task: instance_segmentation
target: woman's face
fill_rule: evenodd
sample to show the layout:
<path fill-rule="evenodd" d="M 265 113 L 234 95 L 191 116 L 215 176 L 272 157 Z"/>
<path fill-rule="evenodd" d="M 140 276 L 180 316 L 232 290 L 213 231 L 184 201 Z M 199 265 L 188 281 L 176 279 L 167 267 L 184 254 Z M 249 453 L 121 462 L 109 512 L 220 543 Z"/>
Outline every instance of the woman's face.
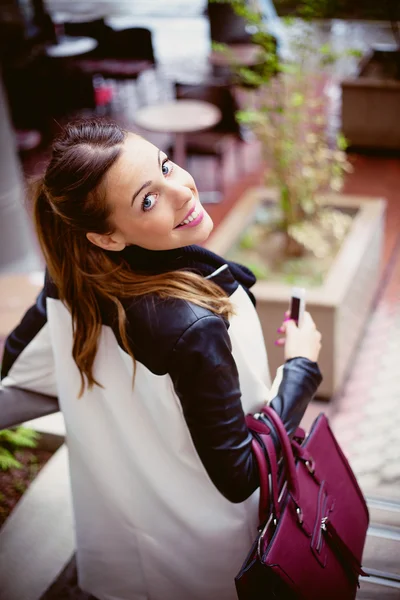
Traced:
<path fill-rule="evenodd" d="M 109 171 L 106 178 L 106 197 L 112 208 L 111 220 L 115 231 L 109 236 L 117 246 L 108 249 L 120 250 L 127 245 L 133 244 L 151 250 L 166 250 L 204 242 L 211 233 L 213 226 L 211 218 L 200 204 L 199 195 L 194 181 L 190 174 L 168 159 L 166 154 L 150 143 L 135 134 L 128 134 L 121 155 Z"/>

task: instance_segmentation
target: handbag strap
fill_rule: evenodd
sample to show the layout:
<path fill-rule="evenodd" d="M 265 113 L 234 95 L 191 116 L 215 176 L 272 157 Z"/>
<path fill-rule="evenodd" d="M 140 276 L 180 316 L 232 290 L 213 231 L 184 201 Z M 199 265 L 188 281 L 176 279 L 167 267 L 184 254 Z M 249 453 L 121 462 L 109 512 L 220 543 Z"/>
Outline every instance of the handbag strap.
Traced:
<path fill-rule="evenodd" d="M 282 453 L 286 469 L 287 485 L 292 497 L 298 508 L 299 508 L 299 487 L 295 465 L 295 461 L 291 444 L 289 437 L 279 416 L 272 408 L 266 405 L 262 409 L 262 411 L 272 423 L 281 445 Z"/>
<path fill-rule="evenodd" d="M 279 519 L 281 514 L 281 508 L 279 503 L 278 492 L 279 488 L 278 481 L 278 465 L 277 456 L 273 440 L 270 434 L 267 436 L 263 436 L 263 441 L 265 444 L 267 452 L 270 471 L 270 484 L 271 502 L 272 510 L 276 519 Z"/>
<path fill-rule="evenodd" d="M 263 524 L 268 517 L 269 505 L 269 482 L 268 480 L 269 468 L 264 450 L 256 438 L 257 437 L 252 437 L 252 450 L 257 462 L 259 474 L 260 497 L 259 502 L 259 521 L 260 525 Z M 266 425 L 258 421 L 251 415 L 246 415 L 246 423 L 249 429 L 263 436 L 268 437 L 270 430 Z"/>
<path fill-rule="evenodd" d="M 252 444 L 252 448 L 258 464 L 260 485 L 259 516 L 260 524 L 265 523 L 269 517 L 272 508 L 275 517 L 279 518 L 281 512 L 278 497 L 278 468 L 276 452 L 273 441 L 270 434 L 270 429 L 266 423 L 256 418 L 252 415 L 246 416 L 246 422 L 249 429 L 258 434 L 258 437 L 253 437 Z M 260 444 L 259 439 L 260 439 L 263 445 Z"/>
<path fill-rule="evenodd" d="M 260 488 L 259 509 L 259 521 L 260 525 L 264 523 L 268 517 L 269 496 L 268 475 L 268 467 L 266 458 L 263 450 L 256 439 L 253 436 L 252 443 L 252 447 L 253 453 L 257 461 L 259 473 Z"/>

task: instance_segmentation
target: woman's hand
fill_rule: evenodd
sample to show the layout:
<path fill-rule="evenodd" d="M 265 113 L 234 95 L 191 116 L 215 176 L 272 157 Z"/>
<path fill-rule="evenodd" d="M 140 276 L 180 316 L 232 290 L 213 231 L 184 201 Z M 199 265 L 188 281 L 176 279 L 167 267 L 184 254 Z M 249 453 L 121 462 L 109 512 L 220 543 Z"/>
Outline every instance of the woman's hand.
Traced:
<path fill-rule="evenodd" d="M 304 357 L 313 362 L 317 363 L 321 347 L 321 342 L 322 336 L 318 330 L 309 312 L 304 312 L 302 323 L 299 328 L 293 320 L 285 320 L 277 332 L 286 336 L 277 340 L 275 344 L 285 347 L 285 361 L 289 360 L 296 357 Z M 286 313 L 286 319 L 290 314 Z"/>

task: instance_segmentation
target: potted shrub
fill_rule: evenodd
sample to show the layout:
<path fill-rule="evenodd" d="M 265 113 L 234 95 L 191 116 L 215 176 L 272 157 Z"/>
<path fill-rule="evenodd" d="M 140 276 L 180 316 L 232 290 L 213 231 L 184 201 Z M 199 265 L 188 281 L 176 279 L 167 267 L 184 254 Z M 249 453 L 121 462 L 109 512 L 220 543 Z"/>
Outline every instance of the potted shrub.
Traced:
<path fill-rule="evenodd" d="M 323 70 L 333 59 L 328 47 L 315 49 L 309 27 L 296 25 L 297 36 L 290 59 L 282 63 L 275 55 L 269 59 L 268 49 L 262 45 L 262 24 L 259 22 L 255 42 L 259 43 L 268 63 L 264 70 L 237 68 L 237 77 L 255 90 L 251 98 L 251 105 L 238 113 L 239 122 L 250 127 L 260 142 L 264 157 L 270 168 L 265 172 L 265 186 L 248 190 L 234 207 L 207 244 L 210 249 L 249 266 L 258 277 L 255 293 L 272 371 L 282 362 L 282 349 L 274 346 L 277 325 L 288 306 L 291 285 L 304 286 L 307 290 L 307 305 L 312 312 L 324 339 L 320 361 L 324 379 L 319 391 L 321 397 L 330 398 L 342 383 L 353 351 L 363 329 L 377 286 L 383 231 L 384 201 L 340 196 L 344 174 L 351 169 L 345 152 L 346 141 L 343 135 L 331 136 L 328 128 L 327 103 L 322 93 L 324 86 Z M 247 15 L 250 10 L 241 4 L 241 14 Z M 251 23 L 256 19 L 252 11 Z"/>
<path fill-rule="evenodd" d="M 400 122 L 399 118 L 400 96 L 400 3 L 396 0 L 387 0 L 381 6 L 382 16 L 386 15 L 386 19 L 390 20 L 394 40 L 393 44 L 382 44 L 373 46 L 360 61 L 355 77 L 346 78 L 342 82 L 342 128 L 352 147 L 367 148 L 400 149 Z"/>

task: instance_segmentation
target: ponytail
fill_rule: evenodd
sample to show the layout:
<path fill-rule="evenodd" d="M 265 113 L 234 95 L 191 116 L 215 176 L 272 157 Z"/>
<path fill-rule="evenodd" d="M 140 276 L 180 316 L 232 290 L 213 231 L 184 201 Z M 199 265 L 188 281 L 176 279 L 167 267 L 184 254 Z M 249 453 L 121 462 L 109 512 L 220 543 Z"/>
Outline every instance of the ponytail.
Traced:
<path fill-rule="evenodd" d="M 191 272 L 178 271 L 151 276 L 136 274 L 118 252 L 111 260 L 107 252 L 90 242 L 86 235 L 88 231 L 103 234 L 109 233 L 112 229 L 110 222 L 110 206 L 106 203 L 103 185 L 104 176 L 120 155 L 125 133 L 117 126 L 111 123 L 93 122 L 84 121 L 82 125 L 71 124 L 60 139 L 53 145 L 53 155 L 44 178 L 34 184 L 34 204 L 33 209 L 35 228 L 51 279 L 57 288 L 60 300 L 68 307 L 72 318 L 73 340 L 72 355 L 81 376 L 80 397 L 83 393 L 86 382 L 89 388 L 100 383 L 93 376 L 93 368 L 103 321 L 102 314 L 104 310 L 113 315 L 118 324 L 118 329 L 123 348 L 132 358 L 135 372 L 136 364 L 126 332 L 126 314 L 120 299 L 130 299 L 147 294 L 156 294 L 163 298 L 172 297 L 192 302 L 226 318 L 232 314 L 232 306 L 224 291 L 211 281 Z"/>

